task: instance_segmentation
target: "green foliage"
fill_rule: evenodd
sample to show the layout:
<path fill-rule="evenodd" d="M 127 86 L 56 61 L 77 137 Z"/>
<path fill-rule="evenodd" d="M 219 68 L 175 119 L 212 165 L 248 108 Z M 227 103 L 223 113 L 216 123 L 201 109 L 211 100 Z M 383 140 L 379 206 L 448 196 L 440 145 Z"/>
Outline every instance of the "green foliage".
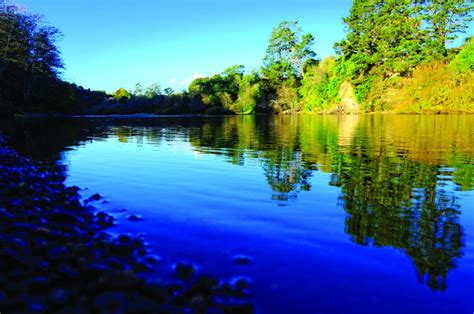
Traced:
<path fill-rule="evenodd" d="M 422 11 L 422 15 L 427 27 L 429 33 L 430 47 L 434 51 L 439 54 L 446 55 L 447 53 L 446 44 L 451 41 L 457 38 L 459 34 L 468 28 L 468 24 L 473 18 L 471 14 L 474 7 L 472 0 L 446 0 L 442 1 L 436 0 L 423 1 Z"/>
<path fill-rule="evenodd" d="M 298 94 L 298 89 L 294 86 L 290 84 L 286 83 L 278 87 L 277 92 L 277 97 L 273 100 L 271 102 L 274 111 L 278 113 L 280 112 L 285 113 L 295 113 L 301 110 L 301 105 L 299 101 Z"/>
<path fill-rule="evenodd" d="M 355 88 L 358 101 L 364 104 L 367 110 L 384 110 L 388 108 L 372 102 L 375 98 L 380 99 L 380 95 L 374 98 L 374 93 L 379 93 L 383 86 L 390 88 L 390 80 L 395 77 L 410 77 L 417 67 L 442 59 L 447 55 L 446 44 L 456 38 L 458 34 L 466 28 L 468 21 L 472 20 L 469 13 L 473 10 L 472 1 L 453 0 L 439 1 L 419 1 L 403 0 L 399 1 L 363 0 L 355 0 L 347 17 L 343 19 L 348 29 L 347 38 L 335 45 L 343 60 L 345 76 L 349 78 Z M 469 63 L 469 57 L 467 52 L 458 58 L 458 67 L 462 67 L 462 63 Z"/>
<path fill-rule="evenodd" d="M 346 38 L 335 45 L 338 55 L 337 59 L 330 57 L 319 63 L 313 50 L 315 38 L 309 33 L 305 34 L 297 21 L 283 21 L 272 30 L 261 69 L 246 75 L 243 65 L 235 65 L 214 76 L 194 80 L 186 92 L 175 94 L 171 88 L 162 89 L 158 83 L 144 88 L 138 83 L 132 93 L 122 88 L 117 90 L 109 101 L 104 101 L 106 93 L 92 91 L 62 81 L 60 76 L 63 65 L 56 43 L 60 36 L 59 31 L 43 22 L 39 16 L 24 12 L 14 5 L 6 5 L 5 0 L 0 0 L 0 115 L 24 111 L 49 112 L 90 112 L 92 104 L 96 105 L 92 111 L 112 113 L 116 110 L 121 113 L 152 112 L 168 113 L 195 112 L 247 114 L 257 112 L 296 112 L 300 111 L 325 112 L 350 106 L 359 110 L 361 106 L 365 111 L 396 110 L 407 112 L 430 111 L 472 111 L 471 101 L 474 46 L 473 39 L 469 40 L 462 49 L 446 49 L 446 45 L 466 29 L 473 9 L 472 0 L 387 0 L 354 0 L 348 16 L 343 19 L 348 31 Z M 408 82 L 420 84 L 414 90 Z"/>
<path fill-rule="evenodd" d="M 0 115 L 8 115 L 18 112 L 26 111 L 37 112 L 59 112 L 64 113 L 79 112 L 92 102 L 103 101 L 105 93 L 93 92 L 62 81 L 60 75 L 64 65 L 58 48 L 56 44 L 61 35 L 58 29 L 49 25 L 38 15 L 32 14 L 4 0 L 0 0 L 0 104 Z"/>
<path fill-rule="evenodd" d="M 141 97 L 144 93 L 144 91 L 142 85 L 139 83 L 138 82 L 135 86 L 135 91 L 134 89 L 133 95 L 136 97 Z"/>
<path fill-rule="evenodd" d="M 470 71 L 462 76 L 456 73 L 443 63 L 439 62 L 430 64 L 417 68 L 412 77 L 403 79 L 401 88 L 397 95 L 397 99 L 395 102 L 395 110 L 401 112 L 432 112 L 436 113 L 445 112 L 470 112 L 474 111 L 474 71 Z"/>
<path fill-rule="evenodd" d="M 301 101 L 303 105 L 303 110 L 308 111 L 316 111 L 327 110 L 335 99 L 333 89 L 333 85 L 330 84 L 334 79 L 334 70 L 336 62 L 334 57 L 327 57 L 318 65 L 314 65 L 309 67 L 300 87 L 298 92 L 301 96 Z"/>
<path fill-rule="evenodd" d="M 152 99 L 162 94 L 160 85 L 156 83 L 154 83 L 147 87 L 145 93 L 145 97 L 148 99 Z M 170 95 L 172 93 L 171 91 Z"/>
<path fill-rule="evenodd" d="M 174 95 L 174 90 L 170 87 L 168 87 L 164 89 L 164 94 L 168 96 L 172 95 L 173 93 Z"/>
<path fill-rule="evenodd" d="M 195 97 L 199 97 L 203 105 L 211 108 L 206 113 L 220 113 L 231 112 L 241 114 L 248 114 L 254 112 L 262 95 L 260 84 L 260 76 L 255 72 L 245 76 L 245 68 L 240 65 L 236 65 L 225 70 L 220 75 L 216 75 L 210 78 L 199 78 L 193 81 L 189 87 L 189 93 Z"/>
<path fill-rule="evenodd" d="M 239 84 L 238 99 L 232 104 L 232 110 L 236 113 L 243 114 L 247 114 L 254 113 L 262 94 L 260 83 L 258 83 L 258 77 L 256 73 L 252 73 L 254 74 L 247 75 L 243 77 Z"/>
<path fill-rule="evenodd" d="M 118 101 L 123 102 L 125 102 L 131 99 L 132 98 L 132 94 L 125 89 L 124 88 L 120 88 L 113 94 L 113 98 Z"/>
<path fill-rule="evenodd" d="M 470 38 L 466 43 L 458 54 L 451 62 L 449 65 L 449 68 L 459 75 L 463 75 L 468 73 L 474 71 L 474 38 Z"/>
<path fill-rule="evenodd" d="M 425 56 L 425 46 L 426 32 L 421 29 L 422 21 L 419 11 L 420 5 L 415 5 L 409 0 L 396 1 L 363 0 L 354 0 L 349 16 L 343 19 L 349 31 L 347 38 L 336 44 L 336 48 L 346 59 L 355 63 L 356 67 L 352 77 L 367 76 L 376 67 L 379 72 L 385 76 L 390 76 L 397 73 L 404 75 L 410 72 Z"/>
<path fill-rule="evenodd" d="M 301 27 L 299 27 L 298 22 L 283 21 L 277 27 L 273 29 L 268 45 L 264 62 L 264 66 L 262 70 L 265 77 L 271 81 L 275 86 L 279 85 L 282 81 L 286 80 L 292 77 L 301 78 L 305 77 L 304 66 L 309 60 L 313 60 L 317 54 L 311 49 L 314 42 L 314 37 L 309 33 L 303 35 Z"/>

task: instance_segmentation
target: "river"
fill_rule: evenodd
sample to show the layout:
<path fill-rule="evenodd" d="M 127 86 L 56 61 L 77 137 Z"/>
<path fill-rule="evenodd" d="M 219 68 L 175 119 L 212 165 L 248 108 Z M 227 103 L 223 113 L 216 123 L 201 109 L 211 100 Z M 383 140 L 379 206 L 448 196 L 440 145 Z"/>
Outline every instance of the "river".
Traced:
<path fill-rule="evenodd" d="M 116 216 L 119 222 L 110 232 L 144 233 L 151 250 L 162 258 L 152 276 L 168 277 L 172 272 L 170 265 L 178 259 L 195 263 L 200 271 L 223 277 L 244 276 L 252 280 L 252 300 L 260 313 L 473 313 L 474 304 L 474 115 L 362 115 L 340 116 L 299 115 L 295 116 L 268 116 L 32 119 L 2 120 L 0 128 L 9 138 L 10 144 L 24 155 L 63 167 L 67 184 L 80 186 L 84 198 L 99 192 L 107 201 L 95 202 L 95 206 Z M 235 256 L 245 255 L 251 260 L 245 266 L 235 262 Z M 140 221 L 127 220 L 130 215 L 141 217 Z"/>

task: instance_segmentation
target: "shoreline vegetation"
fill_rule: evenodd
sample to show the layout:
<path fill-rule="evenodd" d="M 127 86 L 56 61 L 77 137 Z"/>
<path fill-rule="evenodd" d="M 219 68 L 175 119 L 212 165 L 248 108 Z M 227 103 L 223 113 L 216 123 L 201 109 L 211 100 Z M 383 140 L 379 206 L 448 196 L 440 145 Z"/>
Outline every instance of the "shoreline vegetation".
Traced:
<path fill-rule="evenodd" d="M 97 210 L 92 204 L 101 200 L 101 195 L 95 194 L 83 202 L 80 198 L 77 187 L 64 186 L 64 175 L 60 169 L 54 169 L 47 165 L 35 163 L 9 148 L 5 140 L 0 137 L 0 257 L 0 268 L 3 274 L 1 278 L 0 308 L 8 313 L 80 313 L 92 311 L 96 313 L 188 313 L 254 313 L 253 305 L 248 301 L 249 281 L 239 278 L 229 281 L 219 280 L 213 277 L 198 273 L 193 265 L 181 262 L 174 265 L 175 279 L 162 281 L 155 275 L 148 275 L 159 259 L 150 253 L 142 237 L 127 234 L 111 235 L 105 231 L 117 222 L 112 215 Z"/>
<path fill-rule="evenodd" d="M 343 20 L 347 33 L 346 38 L 334 45 L 336 55 L 320 59 L 313 50 L 318 37 L 304 32 L 297 21 L 283 21 L 271 31 L 265 57 L 261 67 L 248 73 L 242 65 L 235 65 L 214 76 L 194 79 L 187 90 L 180 92 L 155 84 L 145 87 L 138 83 L 133 91 L 120 88 L 111 94 L 101 91 L 95 91 L 62 80 L 60 76 L 65 67 L 56 43 L 62 33 L 39 16 L 25 11 L 5 0 L 0 0 L 0 115 L 31 113 L 78 115 L 145 114 L 172 115 L 181 114 L 205 114 L 210 115 L 272 113 L 292 114 L 299 113 L 364 113 L 379 112 L 404 113 L 474 113 L 474 37 L 468 37 L 460 47 L 452 47 L 452 42 L 464 33 L 472 19 L 473 4 L 469 1 L 400 1 L 354 0 L 349 13 Z"/>

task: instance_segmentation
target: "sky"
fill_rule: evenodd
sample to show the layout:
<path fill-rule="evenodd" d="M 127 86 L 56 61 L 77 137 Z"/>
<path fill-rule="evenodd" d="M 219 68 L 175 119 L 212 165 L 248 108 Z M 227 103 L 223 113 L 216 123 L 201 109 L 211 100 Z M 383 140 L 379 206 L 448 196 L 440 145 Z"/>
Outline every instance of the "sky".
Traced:
<path fill-rule="evenodd" d="M 332 44 L 345 36 L 342 19 L 349 11 L 352 0 L 158 0 L 17 0 L 30 11 L 43 15 L 50 24 L 60 29 L 63 35 L 58 44 L 62 53 L 66 68 L 63 74 L 64 79 L 91 89 L 113 92 L 121 87 L 133 90 L 137 82 L 146 87 L 154 83 L 180 91 L 187 87 L 193 78 L 220 73 L 231 65 L 242 64 L 248 71 L 261 65 L 271 31 L 281 20 L 299 20 L 305 33 L 310 32 L 316 37 L 315 48 L 319 58 L 333 54 Z"/>
<path fill-rule="evenodd" d="M 272 28 L 283 20 L 298 20 L 305 33 L 310 32 L 316 37 L 314 49 L 320 59 L 334 53 L 333 44 L 346 36 L 341 19 L 348 14 L 352 0 L 16 0 L 32 12 L 43 15 L 50 24 L 60 29 L 63 35 L 58 44 L 66 67 L 63 73 L 63 79 L 91 89 L 112 92 L 122 87 L 133 91 L 137 82 L 145 87 L 157 82 L 163 88 L 170 87 L 177 92 L 185 89 L 193 79 L 222 72 L 228 67 L 239 64 L 245 66 L 248 71 L 261 66 Z"/>

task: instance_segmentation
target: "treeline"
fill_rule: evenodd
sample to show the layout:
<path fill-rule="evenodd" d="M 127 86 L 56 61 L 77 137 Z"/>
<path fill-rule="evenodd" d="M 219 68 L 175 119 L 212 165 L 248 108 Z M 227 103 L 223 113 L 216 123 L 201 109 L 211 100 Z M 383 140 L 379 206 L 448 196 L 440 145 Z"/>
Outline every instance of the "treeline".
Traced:
<path fill-rule="evenodd" d="M 0 0 L 0 114 L 5 115 L 20 112 L 55 113 L 68 113 L 79 112 L 98 102 L 102 102 L 105 96 L 104 92 L 92 92 L 76 85 L 65 82 L 59 77 L 64 67 L 56 42 L 61 35 L 59 30 L 45 23 L 41 16 L 29 13 L 17 5 L 11 4 L 5 0 Z"/>
<path fill-rule="evenodd" d="M 334 45 L 337 55 L 319 61 L 313 49 L 315 38 L 312 34 L 305 34 L 297 22 L 283 21 L 272 31 L 263 63 L 260 69 L 247 73 L 241 65 L 230 67 L 220 74 L 205 78 L 198 78 L 191 83 L 187 91 L 172 96 L 162 97 L 160 101 L 148 102 L 149 106 L 133 106 L 141 99 L 130 92 L 127 101 L 118 106 L 101 105 L 95 113 L 127 113 L 141 111 L 162 113 L 175 112 L 235 113 L 242 114 L 261 112 L 285 113 L 306 112 L 367 112 L 382 111 L 405 112 L 472 112 L 474 100 L 474 40 L 469 37 L 461 47 L 448 49 L 448 45 L 466 30 L 472 18 L 473 1 L 455 0 L 437 1 L 415 0 L 354 0 L 348 16 L 343 19 L 347 32 L 346 38 Z"/>
<path fill-rule="evenodd" d="M 230 67 L 220 74 L 194 80 L 186 91 L 175 93 L 170 87 L 163 90 L 156 84 L 144 89 L 138 83 L 134 92 L 120 88 L 111 95 L 92 91 L 61 81 L 60 76 L 63 65 L 55 43 L 60 31 L 42 23 L 38 16 L 24 13 L 15 6 L 1 6 L 0 39 L 3 49 L 0 59 L 0 72 L 2 112 L 23 111 L 105 114 L 156 113 L 184 113 L 233 114 L 314 112 L 318 113 L 391 111 L 398 112 L 472 112 L 474 100 L 474 39 L 467 39 L 461 47 L 448 49 L 448 45 L 466 30 L 472 18 L 473 5 L 471 0 L 430 1 L 426 0 L 354 0 L 348 16 L 343 19 L 347 32 L 346 38 L 335 44 L 336 55 L 320 60 L 313 49 L 315 38 L 312 34 L 303 32 L 298 22 L 284 21 L 272 30 L 263 64 L 260 68 L 247 73 L 242 65 Z"/>
<path fill-rule="evenodd" d="M 345 76 L 355 87 L 356 96 L 364 110 L 376 111 L 387 110 L 404 111 L 472 111 L 473 93 L 474 44 L 472 38 L 467 40 L 461 49 L 448 49 L 447 45 L 467 29 L 472 18 L 473 2 L 469 0 L 431 0 L 368 1 L 354 0 L 349 17 L 343 18 L 348 31 L 348 37 L 334 46 L 340 56 L 338 63 L 342 70 L 339 75 Z"/>

